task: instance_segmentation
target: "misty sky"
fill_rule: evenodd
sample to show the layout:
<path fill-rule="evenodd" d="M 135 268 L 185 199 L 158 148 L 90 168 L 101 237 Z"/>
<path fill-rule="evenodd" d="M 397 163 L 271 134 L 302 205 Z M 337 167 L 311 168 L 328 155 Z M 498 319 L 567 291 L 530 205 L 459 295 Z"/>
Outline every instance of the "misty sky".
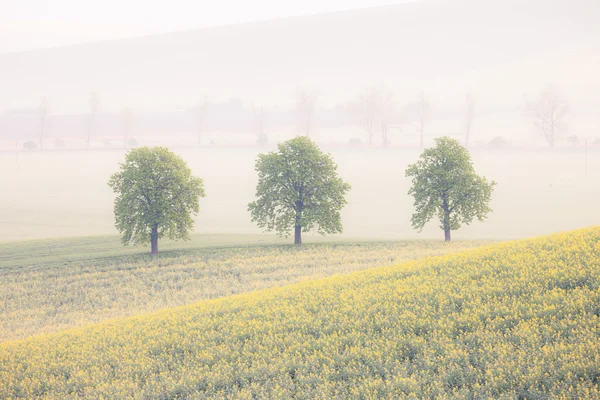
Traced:
<path fill-rule="evenodd" d="M 0 53 L 11 52 L 103 40 L 177 31 L 204 27 L 340 10 L 406 2 L 408 0 L 304 0 L 300 1 L 264 0 L 172 0 L 166 1 L 126 0 L 0 0 Z"/>

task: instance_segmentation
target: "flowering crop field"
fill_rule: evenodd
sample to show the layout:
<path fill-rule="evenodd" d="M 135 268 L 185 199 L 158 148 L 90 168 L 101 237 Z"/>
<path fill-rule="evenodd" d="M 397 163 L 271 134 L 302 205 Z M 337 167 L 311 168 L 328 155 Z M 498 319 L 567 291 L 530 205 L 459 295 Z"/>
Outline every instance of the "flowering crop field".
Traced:
<path fill-rule="evenodd" d="M 53 250 L 48 251 L 38 241 L 18 243 L 9 248 L 6 265 L 0 265 L 0 341 L 19 339 L 38 334 L 55 332 L 119 317 L 131 316 L 164 308 L 191 304 L 200 300 L 216 298 L 359 270 L 477 247 L 486 243 L 473 241 L 449 243 L 424 241 L 393 243 L 332 244 L 309 244 L 300 249 L 289 246 L 267 246 L 240 248 L 222 247 L 171 250 L 161 254 L 159 258 L 139 254 L 115 256 L 122 248 L 116 237 L 48 241 Z M 231 245 L 241 238 L 232 237 Z M 139 249 L 127 248 L 128 251 L 143 251 Z"/>
<path fill-rule="evenodd" d="M 163 398 L 228 398 L 232 399 L 273 398 L 511 398 L 534 399 L 557 398 L 600 398 L 600 229 L 594 228 L 516 242 L 497 244 L 487 247 L 222 298 L 148 314 L 0 344 L 0 398 Z"/>

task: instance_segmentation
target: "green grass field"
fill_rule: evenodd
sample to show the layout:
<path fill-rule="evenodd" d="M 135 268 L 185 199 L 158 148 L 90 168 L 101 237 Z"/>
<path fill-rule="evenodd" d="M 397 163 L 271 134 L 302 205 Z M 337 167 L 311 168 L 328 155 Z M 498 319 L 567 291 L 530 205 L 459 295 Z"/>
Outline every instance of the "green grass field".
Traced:
<path fill-rule="evenodd" d="M 101 259 L 108 263 L 113 259 L 123 259 L 129 257 L 140 257 L 149 256 L 149 246 L 123 246 L 118 236 L 114 235 L 105 235 L 101 236 L 77 237 L 8 242 L 0 242 L 0 267 L 4 270 L 28 266 L 56 265 L 61 263 L 84 262 L 95 262 Z M 172 241 L 168 239 L 162 239 L 159 244 L 160 253 L 159 257 L 167 257 L 188 252 L 210 248 L 241 248 L 261 246 L 289 246 L 294 239 L 265 234 L 192 234 L 190 241 Z M 398 241 L 390 240 L 343 237 L 312 235 L 305 235 L 303 239 L 306 244 L 347 244 L 370 243 L 398 243 Z M 414 240 L 405 243 L 416 243 L 425 241 Z M 476 243 L 484 243 L 484 241 L 470 241 Z"/>
<path fill-rule="evenodd" d="M 48 239 L 2 243 L 0 250 L 0 268 L 21 267 L 25 266 L 92 261 L 103 259 L 107 260 L 116 258 L 145 256 L 149 253 L 149 247 L 122 246 L 118 236 L 114 235 L 100 236 Z M 285 239 L 272 235 L 193 234 L 190 241 L 171 241 L 167 239 L 159 241 L 161 256 L 169 256 L 175 252 L 190 251 L 207 248 L 258 246 L 284 244 L 289 243 L 289 239 Z M 314 238 L 317 240 L 326 241 L 328 238 Z"/>
<path fill-rule="evenodd" d="M 528 240 L 500 244 L 314 280 L 208 300 L 181 307 L 177 307 L 0 344 L 0 398 L 130 398 L 193 399 L 216 398 L 241 399 L 266 398 L 502 398 L 543 399 L 600 398 L 600 273 L 600 229 L 594 228 Z M 271 276 L 276 265 L 295 263 L 314 276 L 316 264 L 330 260 L 348 267 L 360 257 L 382 263 L 369 255 L 393 245 L 370 244 L 362 245 L 315 245 L 299 251 L 281 247 L 232 250 L 218 269 L 238 267 L 239 276 L 262 270 Z M 238 262 L 249 259 L 248 270 L 226 260 L 235 259 L 234 251 L 240 251 Z M 39 290 L 24 280 L 22 284 L 28 292 Z M 114 262 L 98 270 L 117 271 Z M 97 282 L 111 286 L 114 279 L 101 279 Z M 141 262 L 134 269 L 154 268 Z M 34 269 L 23 271 L 24 276 L 33 273 Z M 189 269 L 204 270 L 199 264 Z M 172 265 L 180 265 L 175 256 Z"/>
<path fill-rule="evenodd" d="M 0 341 L 24 338 L 32 335 L 58 331 L 118 317 L 131 316 L 164 308 L 189 304 L 205 299 L 215 298 L 380 266 L 396 262 L 462 250 L 481 245 L 486 242 L 457 242 L 449 244 L 425 241 L 377 243 L 331 243 L 329 238 L 309 237 L 314 243 L 297 249 L 289 245 L 289 241 L 266 235 L 195 235 L 190 242 L 161 242 L 162 252 L 157 256 L 149 256 L 147 248 L 122 247 L 116 236 L 48 240 L 14 243 L 3 246 L 3 254 L 0 259 Z"/>

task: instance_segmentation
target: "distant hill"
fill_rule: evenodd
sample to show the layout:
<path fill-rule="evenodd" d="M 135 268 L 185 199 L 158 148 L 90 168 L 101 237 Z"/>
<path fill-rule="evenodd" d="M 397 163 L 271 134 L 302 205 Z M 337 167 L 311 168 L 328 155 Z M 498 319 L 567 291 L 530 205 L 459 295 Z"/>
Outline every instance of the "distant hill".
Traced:
<path fill-rule="evenodd" d="M 37 106 L 41 96 L 48 96 L 53 111 L 57 113 L 87 112 L 90 91 L 100 92 L 104 111 L 118 111 L 125 106 L 144 111 L 171 110 L 193 106 L 207 95 L 218 103 L 237 97 L 249 102 L 292 108 L 297 87 L 319 90 L 321 103 L 330 106 L 345 102 L 363 88 L 375 84 L 384 84 L 395 92 L 398 102 L 411 101 L 421 89 L 425 90 L 442 111 L 461 110 L 465 91 L 473 91 L 479 98 L 480 110 L 493 109 L 513 110 L 521 103 L 523 93 L 533 93 L 548 81 L 559 84 L 576 104 L 575 110 L 598 110 L 600 86 L 599 69 L 600 8 L 596 0 L 503 0 L 423 0 L 398 5 L 281 19 L 17 53 L 0 54 L 0 112 Z"/>

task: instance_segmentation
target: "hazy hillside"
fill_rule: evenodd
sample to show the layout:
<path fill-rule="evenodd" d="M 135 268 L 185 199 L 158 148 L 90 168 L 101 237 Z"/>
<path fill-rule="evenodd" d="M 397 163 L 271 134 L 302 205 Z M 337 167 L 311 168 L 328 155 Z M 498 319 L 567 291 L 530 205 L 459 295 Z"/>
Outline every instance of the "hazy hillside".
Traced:
<path fill-rule="evenodd" d="M 284 104 L 292 100 L 296 87 L 317 88 L 322 94 L 322 102 L 328 104 L 345 101 L 367 85 L 384 83 L 397 92 L 400 100 L 411 100 L 421 88 L 427 90 L 443 110 L 462 102 L 466 89 L 486 97 L 481 106 L 499 104 L 517 106 L 523 92 L 536 90 L 549 80 L 562 85 L 577 100 L 584 85 L 600 89 L 597 74 L 599 59 L 597 51 L 600 35 L 600 7 L 596 0 L 520 1 L 431 0 L 411 2 L 401 5 L 260 22 L 114 41 L 0 55 L 0 110 L 36 107 L 41 96 L 49 96 L 55 113 L 87 111 L 89 92 L 94 91 L 101 93 L 104 110 L 119 110 L 126 105 L 141 110 L 174 109 L 195 104 L 207 94 L 220 101 L 236 96 L 269 104 Z M 584 102 L 599 101 L 597 96 Z M 503 85 L 496 84 L 501 76 Z"/>

